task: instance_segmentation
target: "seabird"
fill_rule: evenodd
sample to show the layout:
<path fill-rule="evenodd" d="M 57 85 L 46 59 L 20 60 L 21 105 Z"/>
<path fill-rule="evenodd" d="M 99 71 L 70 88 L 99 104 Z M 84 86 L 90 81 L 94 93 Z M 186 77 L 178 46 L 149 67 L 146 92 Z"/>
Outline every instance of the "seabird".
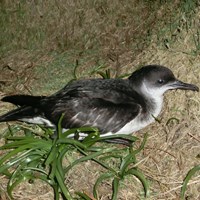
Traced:
<path fill-rule="evenodd" d="M 48 127 L 53 127 L 55 128 L 62 114 L 64 115 L 62 122 L 62 128 L 66 129 L 82 127 L 86 126 L 97 127 L 100 131 L 101 136 L 106 136 L 114 134 L 130 134 L 143 128 L 153 122 L 161 111 L 163 102 L 163 95 L 166 91 L 176 89 L 199 91 L 199 88 L 195 85 L 182 82 L 175 77 L 171 70 L 163 66 L 157 65 L 148 65 L 137 70 L 127 79 L 98 79 L 80 80 L 74 81 L 68 84 L 61 90 L 50 96 L 41 96 L 17 95 L 7 96 L 1 99 L 2 101 L 12 103 L 19 107 L 1 116 L 0 117 L 0 122 L 15 121 L 22 121 L 30 123 L 43 124 Z M 81 133 L 79 139 L 84 138 L 87 134 Z"/>

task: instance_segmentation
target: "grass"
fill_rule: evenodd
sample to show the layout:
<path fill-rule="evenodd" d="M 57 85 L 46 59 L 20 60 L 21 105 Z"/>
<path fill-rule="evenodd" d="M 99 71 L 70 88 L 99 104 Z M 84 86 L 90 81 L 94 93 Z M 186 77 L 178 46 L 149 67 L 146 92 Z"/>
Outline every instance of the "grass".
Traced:
<path fill-rule="evenodd" d="M 61 195 L 65 199 L 74 199 L 72 194 L 69 192 L 69 188 L 65 183 L 65 178 L 71 169 L 75 166 L 83 162 L 90 160 L 92 160 L 103 167 L 106 171 L 99 176 L 94 186 L 93 191 L 94 198 L 98 200 L 98 188 L 99 184 L 106 179 L 112 179 L 113 188 L 112 193 L 112 199 L 116 200 L 120 186 L 121 181 L 127 176 L 134 176 L 138 178 L 143 185 L 144 195 L 147 196 L 149 192 L 148 182 L 139 168 L 135 166 L 137 163 L 136 156 L 144 147 L 147 137 L 145 137 L 139 148 L 135 149 L 132 147 L 137 138 L 133 136 L 119 135 L 110 136 L 100 138 L 98 130 L 93 128 L 85 127 L 77 129 L 72 129 L 62 133 L 60 120 L 58 127 L 58 134 L 55 139 L 51 139 L 52 130 L 42 128 L 44 133 L 32 132 L 29 128 L 17 126 L 11 126 L 6 134 L 6 144 L 0 147 L 0 150 L 7 151 L 4 155 L 0 157 L 0 174 L 3 174 L 9 178 L 9 181 L 7 185 L 7 192 L 11 199 L 13 199 L 12 192 L 18 184 L 26 180 L 30 182 L 34 182 L 34 179 L 40 179 L 51 186 L 54 191 L 54 199 L 59 200 Z M 132 142 L 131 146 L 120 149 L 114 146 L 107 147 L 101 146 L 96 146 L 96 142 L 102 142 L 105 140 L 113 139 L 115 138 L 128 139 Z M 71 151 L 79 152 L 82 156 L 67 165 L 63 166 L 63 160 L 67 158 L 66 154 Z M 88 133 L 88 135 L 82 142 L 72 139 L 66 137 L 73 133 L 78 134 L 78 132 Z M 89 199 L 91 198 L 84 193 L 77 191 L 76 193 L 79 197 L 79 199 Z M 109 165 L 109 159 L 120 160 L 119 164 L 114 167 Z M 22 131 L 23 135 L 21 136 L 11 136 L 17 134 L 18 131 Z"/>
<path fill-rule="evenodd" d="M 181 190 L 181 199 L 185 199 L 185 195 L 187 187 L 187 185 L 189 181 L 196 172 L 200 170 L 200 165 L 198 165 L 196 166 L 189 170 L 189 171 L 184 179 L 183 184 Z"/>

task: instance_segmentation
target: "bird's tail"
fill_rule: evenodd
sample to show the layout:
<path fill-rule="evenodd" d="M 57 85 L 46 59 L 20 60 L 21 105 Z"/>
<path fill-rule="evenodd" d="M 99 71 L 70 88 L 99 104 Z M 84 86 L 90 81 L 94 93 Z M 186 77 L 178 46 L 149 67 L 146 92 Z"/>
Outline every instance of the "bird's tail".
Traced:
<path fill-rule="evenodd" d="M 39 105 L 40 101 L 44 98 L 46 97 L 42 96 L 38 96 L 20 95 L 13 95 L 11 96 L 7 96 L 1 99 L 1 101 L 8 102 L 16 105 L 20 107 L 13 110 L 1 116 L 0 117 L 0 122 L 2 122 L 20 120 L 24 118 L 32 118 L 38 115 L 39 114 L 39 110 L 37 108 Z"/>

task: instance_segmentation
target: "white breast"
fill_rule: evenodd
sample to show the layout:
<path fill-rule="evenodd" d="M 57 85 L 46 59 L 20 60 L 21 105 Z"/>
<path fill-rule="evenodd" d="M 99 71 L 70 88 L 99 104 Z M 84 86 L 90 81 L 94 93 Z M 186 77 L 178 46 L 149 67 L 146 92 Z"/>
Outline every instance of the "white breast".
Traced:
<path fill-rule="evenodd" d="M 137 131 L 145 127 L 154 121 L 154 118 L 152 117 L 150 117 L 150 119 L 143 121 L 140 120 L 140 117 L 138 117 L 128 123 L 121 129 L 115 134 L 129 134 Z"/>
<path fill-rule="evenodd" d="M 143 114 L 141 113 L 134 119 L 128 123 L 117 132 L 116 134 L 129 134 L 137 131 L 140 130 L 145 127 L 151 123 L 155 121 L 155 119 L 159 114 L 161 112 L 163 101 L 163 90 L 161 93 L 160 90 L 156 90 L 155 87 L 153 90 L 150 88 L 145 84 L 143 84 L 140 89 L 140 91 L 144 97 L 145 99 L 146 97 L 147 104 L 152 108 L 147 108 L 147 112 Z"/>

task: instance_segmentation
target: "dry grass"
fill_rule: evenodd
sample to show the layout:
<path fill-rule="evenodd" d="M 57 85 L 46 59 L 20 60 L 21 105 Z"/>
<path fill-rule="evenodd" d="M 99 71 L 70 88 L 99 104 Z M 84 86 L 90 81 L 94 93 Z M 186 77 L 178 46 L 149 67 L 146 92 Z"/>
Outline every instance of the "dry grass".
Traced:
<path fill-rule="evenodd" d="M 115 69 L 120 73 L 132 72 L 138 66 L 155 63 L 170 67 L 181 80 L 199 85 L 200 76 L 199 35 L 198 29 L 200 20 L 200 8 L 185 7 L 190 3 L 180 4 L 179 0 L 172 3 L 152 3 L 148 1 L 115 1 L 111 4 L 107 1 L 61 1 L 29 1 L 24 4 L 20 1 L 13 2 L 9 1 L 1 1 L 3 8 L 8 12 L 0 15 L 7 20 L 1 21 L 3 33 L 1 40 L 2 44 L 0 66 L 1 70 L 0 79 L 2 96 L 6 93 L 13 93 L 17 91 L 21 93 L 48 94 L 59 88 L 72 77 L 72 69 L 79 60 L 79 76 L 85 76 L 96 67 L 101 65 Z M 150 200 L 164 199 L 179 200 L 181 184 L 189 169 L 199 164 L 200 138 L 200 97 L 199 93 L 179 91 L 166 94 L 165 107 L 161 116 L 161 123 L 155 123 L 135 134 L 142 138 L 144 132 L 149 132 L 149 137 L 145 149 L 138 159 L 140 168 L 149 179 L 151 188 Z M 96 178 L 102 169 L 97 167 L 92 162 L 88 162 L 73 169 L 66 181 L 70 185 L 71 191 L 83 190 L 90 194 Z M 15 199 L 53 199 L 52 190 L 41 182 L 37 181 L 33 184 L 24 183 L 15 190 Z M 143 199 L 140 193 L 141 185 L 134 179 L 130 178 L 124 182 L 120 190 L 119 199 L 124 200 Z M 200 175 L 198 172 L 190 182 L 187 192 L 187 199 L 194 200 L 200 199 Z M 109 181 L 102 184 L 100 191 L 102 200 L 110 199 L 111 184 Z M 1 176 L 0 189 L 0 199 L 4 200 L 8 199 L 5 184 L 7 180 Z M 10 108 L 7 104 L 0 103 L 0 112 L 4 113 Z M 179 120 L 172 120 L 166 125 L 168 120 L 174 117 Z M 0 129 L 4 130 L 6 124 L 1 124 Z M 52 77 L 56 73 L 56 78 Z M 11 39 L 14 33 L 15 37 Z"/>

